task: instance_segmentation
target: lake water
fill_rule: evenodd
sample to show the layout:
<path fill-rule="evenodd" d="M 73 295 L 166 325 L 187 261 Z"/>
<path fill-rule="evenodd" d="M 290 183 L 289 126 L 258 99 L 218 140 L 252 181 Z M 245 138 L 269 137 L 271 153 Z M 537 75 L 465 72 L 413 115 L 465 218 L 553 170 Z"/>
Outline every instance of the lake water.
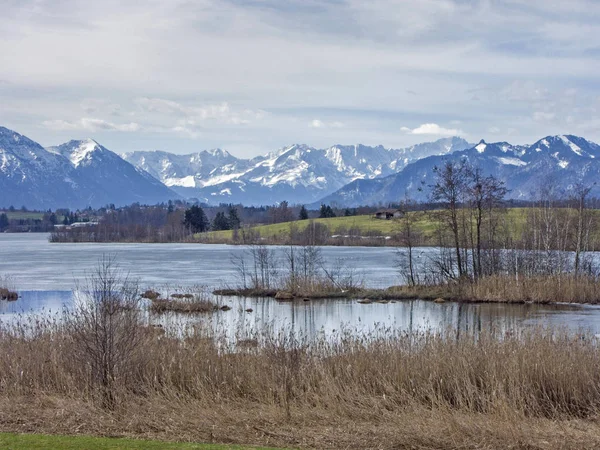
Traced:
<path fill-rule="evenodd" d="M 370 333 L 390 328 L 401 331 L 441 331 L 450 328 L 462 331 L 491 330 L 505 332 L 535 326 L 550 326 L 600 334 L 600 307 L 585 305 L 529 305 L 433 303 L 416 300 L 412 301 L 366 304 L 340 300 L 282 303 L 269 299 L 224 298 L 219 301 L 232 307 L 230 311 L 216 313 L 211 319 L 204 317 L 180 319 L 169 317 L 153 320 L 171 323 L 181 320 L 205 322 L 232 335 L 245 336 L 262 329 L 267 325 L 275 331 L 287 329 L 306 336 L 334 334 L 341 329 Z M 0 275 L 8 275 L 22 296 L 17 302 L 0 302 L 0 320 L 8 321 L 20 315 L 38 312 L 58 313 L 73 300 L 72 288 L 92 270 L 103 255 L 114 255 L 121 267 L 133 277 L 139 278 L 141 287 L 206 285 L 211 289 L 236 284 L 236 273 L 230 256 L 244 252 L 244 247 L 220 245 L 184 244 L 49 244 L 45 234 L 0 234 Z M 349 247 L 323 247 L 322 252 L 326 264 L 332 264 L 339 259 L 358 270 L 368 286 L 382 287 L 400 283 L 394 265 L 394 250 L 389 248 Z M 434 249 L 421 249 L 418 253 L 424 257 Z"/>

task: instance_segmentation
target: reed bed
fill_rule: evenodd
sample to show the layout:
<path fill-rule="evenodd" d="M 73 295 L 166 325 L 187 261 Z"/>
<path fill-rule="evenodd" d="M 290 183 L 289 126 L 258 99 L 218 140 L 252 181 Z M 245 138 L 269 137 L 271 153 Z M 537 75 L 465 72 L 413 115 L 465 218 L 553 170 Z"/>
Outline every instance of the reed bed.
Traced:
<path fill-rule="evenodd" d="M 573 303 L 585 303 L 596 304 L 600 303 L 600 281 L 597 277 L 584 275 L 562 274 L 560 275 L 530 276 L 526 277 L 504 276 L 493 276 L 482 278 L 472 285 L 472 289 L 466 289 L 463 295 L 467 298 L 471 297 L 483 301 L 525 302 L 544 303 L 562 302 Z"/>
<path fill-rule="evenodd" d="M 115 406 L 107 410 L 100 400 L 102 387 L 92 384 L 90 374 L 92 368 L 73 359 L 80 346 L 61 321 L 39 318 L 5 327 L 0 330 L 0 398 L 0 430 L 76 434 L 80 433 L 311 448 L 591 448 L 600 445 L 600 370 L 600 348 L 595 337 L 539 330 L 506 335 L 482 334 L 400 334 L 390 330 L 360 338 L 347 331 L 335 340 L 302 341 L 286 333 L 274 335 L 268 331 L 233 343 L 221 340 L 218 335 L 208 340 L 204 332 L 168 333 L 146 332 L 122 371 L 118 366 L 111 388 Z"/>
<path fill-rule="evenodd" d="M 196 298 L 170 298 L 168 299 L 158 298 L 151 300 L 149 310 L 153 313 L 158 314 L 170 312 L 181 313 L 207 313 L 219 310 L 219 308 L 217 304 L 209 300 L 200 298 Z"/>
<path fill-rule="evenodd" d="M 561 275 L 529 276 L 518 277 L 498 275 L 485 277 L 475 281 L 450 282 L 441 284 L 426 284 L 394 286 L 384 289 L 371 289 L 360 287 L 355 287 L 342 290 L 329 286 L 293 294 L 286 290 L 248 288 L 215 290 L 213 294 L 222 296 L 257 297 L 277 297 L 278 293 L 290 293 L 290 299 L 339 299 L 402 300 L 414 299 L 429 300 L 441 300 L 465 302 L 500 303 L 557 303 L 600 304 L 600 280 L 593 276 L 565 274 Z"/>
<path fill-rule="evenodd" d="M 14 288 L 13 283 L 10 277 L 0 275 L 0 300 L 5 300 L 14 301 L 18 299 L 18 294 Z"/>
<path fill-rule="evenodd" d="M 181 287 L 166 286 L 161 290 L 148 289 L 141 294 L 141 298 L 149 300 L 148 310 L 154 314 L 172 313 L 193 314 L 203 314 L 217 311 L 222 308 L 214 301 L 208 290 L 203 286 Z M 169 294 L 173 289 L 175 292 Z"/>

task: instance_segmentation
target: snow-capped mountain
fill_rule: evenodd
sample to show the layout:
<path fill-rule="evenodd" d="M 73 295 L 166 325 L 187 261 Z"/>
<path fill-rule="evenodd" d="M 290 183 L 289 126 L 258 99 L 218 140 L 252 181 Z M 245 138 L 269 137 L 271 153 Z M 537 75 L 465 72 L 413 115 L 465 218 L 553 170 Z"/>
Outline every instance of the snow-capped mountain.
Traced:
<path fill-rule="evenodd" d="M 183 188 L 182 192 L 189 193 L 194 191 L 187 191 L 186 188 L 200 188 L 212 184 L 227 181 L 227 175 L 242 173 L 248 168 L 249 161 L 238 159 L 224 150 L 214 149 L 186 155 L 179 155 L 161 151 L 140 151 L 122 154 L 123 158 L 137 167 L 147 172 L 167 186 L 177 188 Z"/>
<path fill-rule="evenodd" d="M 507 197 L 515 199 L 534 199 L 538 196 L 540 189 L 552 187 L 556 193 L 568 194 L 569 190 L 577 183 L 581 182 L 591 186 L 600 179 L 600 146 L 577 136 L 563 135 L 559 136 L 549 136 L 531 145 L 512 145 L 506 142 L 488 143 L 482 140 L 475 147 L 445 155 L 428 157 L 409 164 L 400 172 L 391 176 L 372 180 L 357 180 L 321 200 L 324 203 L 333 203 L 342 206 L 354 206 L 372 204 L 384 204 L 401 201 L 407 193 L 413 200 L 426 201 L 430 191 L 430 187 L 434 182 L 434 168 L 442 165 L 448 160 L 457 162 L 461 159 L 467 160 L 471 165 L 481 168 L 486 175 L 492 174 L 504 180 L 509 191 Z M 600 186 L 594 186 L 591 195 L 600 196 Z"/>
<path fill-rule="evenodd" d="M 63 157 L 49 152 L 35 142 L 6 128 L 0 127 L 0 206 L 6 207 L 12 205 L 19 207 L 23 205 L 30 207 L 43 208 L 59 205 L 54 201 L 61 198 L 64 206 L 78 201 L 80 189 L 81 191 L 80 181 L 69 161 Z"/>
<path fill-rule="evenodd" d="M 414 200 L 428 200 L 430 186 L 434 181 L 434 168 L 448 160 L 455 161 L 462 159 L 505 181 L 511 199 L 535 199 L 540 189 L 551 187 L 557 192 L 567 193 L 578 182 L 593 186 L 592 195 L 600 197 L 600 185 L 593 184 L 600 179 L 600 146 L 583 138 L 571 135 L 549 136 L 529 145 L 513 145 L 506 142 L 469 144 L 460 138 L 450 138 L 401 149 L 388 149 L 381 146 L 339 145 L 321 149 L 295 144 L 252 159 L 240 159 L 221 149 L 209 150 L 187 155 L 177 155 L 165 152 L 134 152 L 119 156 L 93 140 L 73 141 L 45 149 L 37 143 L 13 131 L 0 127 L 0 207 L 15 206 L 42 209 L 62 207 L 77 208 L 110 204 L 123 205 L 134 203 L 152 204 L 178 198 L 196 198 L 211 204 L 230 202 L 248 205 L 268 205 L 286 200 L 291 203 L 314 204 L 325 203 L 346 206 L 385 204 L 401 200 L 407 192 Z"/>
<path fill-rule="evenodd" d="M 337 145 L 324 149 L 318 149 L 304 145 L 295 144 L 249 160 L 239 159 L 220 149 L 185 155 L 176 155 L 165 152 L 136 152 L 124 154 L 124 159 L 151 174 L 184 197 L 195 197 L 210 203 L 231 202 L 252 205 L 270 204 L 286 200 L 292 203 L 310 203 L 332 192 L 357 179 L 372 179 L 396 173 L 410 162 L 427 156 L 446 154 L 470 147 L 465 140 L 455 137 L 417 145 L 403 149 L 387 149 L 381 146 L 371 147 L 360 145 L 343 146 Z"/>
<path fill-rule="evenodd" d="M 71 141 L 62 145 L 45 149 L 37 143 L 13 131 L 0 127 L 0 207 L 6 207 L 10 205 L 41 209 L 64 207 L 79 208 L 90 206 L 96 207 L 112 203 L 119 205 L 124 205 L 136 202 L 152 204 L 180 197 L 147 173 L 135 167 L 93 140 Z"/>

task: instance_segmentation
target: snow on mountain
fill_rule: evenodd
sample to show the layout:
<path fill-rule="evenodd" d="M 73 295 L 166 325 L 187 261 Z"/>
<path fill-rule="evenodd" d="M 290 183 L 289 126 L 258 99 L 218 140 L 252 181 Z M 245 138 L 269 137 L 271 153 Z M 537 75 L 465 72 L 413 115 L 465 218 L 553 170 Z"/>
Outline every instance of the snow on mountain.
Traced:
<path fill-rule="evenodd" d="M 464 159 L 474 166 L 480 167 L 485 174 L 492 174 L 504 180 L 509 191 L 508 198 L 521 199 L 534 199 L 539 195 L 540 189 L 552 186 L 556 192 L 568 193 L 576 183 L 582 182 L 594 187 L 591 195 L 600 195 L 600 186 L 595 186 L 596 181 L 600 179 L 600 146 L 577 136 L 565 135 L 563 136 L 548 136 L 531 145 L 512 145 L 506 142 L 488 143 L 482 140 L 475 146 L 469 149 L 448 154 L 428 157 L 409 164 L 397 174 L 374 180 L 359 180 L 352 182 L 316 203 L 334 203 L 341 206 L 356 206 L 370 204 L 385 204 L 399 201 L 407 194 L 415 200 L 423 201 L 427 200 L 434 177 L 433 169 L 442 165 L 447 160 L 456 162 Z"/>
<path fill-rule="evenodd" d="M 101 152 L 105 149 L 92 139 L 85 139 L 87 140 L 77 141 L 73 140 L 69 142 L 56 147 L 50 147 L 45 149 L 52 153 L 63 156 L 71 161 L 74 167 L 77 167 L 81 164 L 88 164 L 93 160 L 95 152 Z"/>
<path fill-rule="evenodd" d="M 444 139 L 431 143 L 420 144 L 404 149 L 387 149 L 381 146 L 373 147 L 361 145 L 336 145 L 323 149 L 317 149 L 306 145 L 294 144 L 249 160 L 239 159 L 222 150 L 204 151 L 188 155 L 176 155 L 165 152 L 134 152 L 123 155 L 124 159 L 146 171 L 183 196 L 198 198 L 209 203 L 236 202 L 255 205 L 270 204 L 284 200 L 294 203 L 310 203 L 342 187 L 353 180 L 378 178 L 396 173 L 412 161 L 431 155 L 446 154 L 470 147 L 466 141 L 457 137 Z"/>
<path fill-rule="evenodd" d="M 45 149 L 35 142 L 13 131 L 0 127 L 0 207 L 24 205 L 31 208 L 82 207 L 104 205 L 110 203 L 121 205 L 137 202 L 151 204 L 178 198 L 195 198 L 208 203 L 234 202 L 249 205 L 271 204 L 285 200 L 293 203 L 316 204 L 322 202 L 348 206 L 396 202 L 407 193 L 416 200 L 426 200 L 433 180 L 433 169 L 448 160 L 456 161 L 464 159 L 487 174 L 494 174 L 506 182 L 510 198 L 523 199 L 535 198 L 542 187 L 567 192 L 578 182 L 594 185 L 591 195 L 600 195 L 600 187 L 594 184 L 600 177 L 600 146 L 583 138 L 571 135 L 548 136 L 530 145 L 512 145 L 506 142 L 488 143 L 482 140 L 474 146 L 459 138 L 449 138 L 401 149 L 355 145 L 336 145 L 322 149 L 296 144 L 250 159 L 240 159 L 221 149 L 207 150 L 184 156 L 159 151 L 126 153 L 122 158 L 92 139 L 70 142 Z"/>
<path fill-rule="evenodd" d="M 46 149 L 37 143 L 11 130 L 0 127 L 0 207 L 6 207 L 11 205 L 42 209 L 63 207 L 76 208 L 91 206 L 97 207 L 111 203 L 122 205 L 138 202 L 152 204 L 180 197 L 147 173 L 135 167 L 93 140 L 75 141 Z"/>
<path fill-rule="evenodd" d="M 54 200 L 58 198 L 64 199 L 65 204 L 76 201 L 81 188 L 79 179 L 70 162 L 61 156 L 48 152 L 37 143 L 19 134 L 4 127 L 0 127 L 0 207 L 7 207 L 11 205 L 45 208 L 55 205 Z"/>
<path fill-rule="evenodd" d="M 123 159 L 144 170 L 169 187 L 190 188 L 199 188 L 205 186 L 207 182 L 214 184 L 227 181 L 238 176 L 246 169 L 246 165 L 226 151 L 219 149 L 214 149 L 186 155 L 178 155 L 161 151 L 141 151 L 122 154 Z"/>

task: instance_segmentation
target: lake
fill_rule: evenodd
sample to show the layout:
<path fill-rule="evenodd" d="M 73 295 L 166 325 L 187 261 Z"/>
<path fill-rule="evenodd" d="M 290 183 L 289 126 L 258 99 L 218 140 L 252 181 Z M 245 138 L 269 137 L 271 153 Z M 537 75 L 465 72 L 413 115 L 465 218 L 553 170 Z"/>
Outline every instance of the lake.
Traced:
<path fill-rule="evenodd" d="M 494 330 L 504 332 L 535 326 L 551 326 L 600 334 L 600 307 L 587 305 L 531 305 L 432 303 L 418 300 L 398 302 L 363 304 L 353 301 L 340 300 L 282 303 L 269 299 L 226 298 L 218 300 L 232 307 L 231 311 L 217 313 L 211 318 L 180 319 L 169 317 L 154 320 L 173 323 L 178 320 L 206 322 L 233 335 L 248 335 L 267 326 L 275 331 L 290 330 L 305 336 L 332 335 L 342 329 L 363 333 L 371 333 L 390 328 L 400 331 L 441 331 L 450 328 L 462 331 Z M 44 234 L 0 234 L 0 275 L 9 276 L 22 297 L 17 302 L 0 302 L 0 320 L 8 321 L 19 315 L 42 311 L 56 313 L 73 301 L 72 289 L 92 270 L 103 255 L 114 255 L 123 270 L 139 280 L 141 287 L 184 286 L 204 285 L 211 289 L 236 284 L 236 273 L 231 257 L 245 251 L 244 247 L 221 245 L 186 244 L 50 244 Z M 395 254 L 393 248 L 369 247 L 323 247 L 322 252 L 326 264 L 334 264 L 338 259 L 358 271 L 369 287 L 386 287 L 400 282 L 394 264 Z M 435 249 L 423 248 L 417 252 L 423 259 Z"/>

